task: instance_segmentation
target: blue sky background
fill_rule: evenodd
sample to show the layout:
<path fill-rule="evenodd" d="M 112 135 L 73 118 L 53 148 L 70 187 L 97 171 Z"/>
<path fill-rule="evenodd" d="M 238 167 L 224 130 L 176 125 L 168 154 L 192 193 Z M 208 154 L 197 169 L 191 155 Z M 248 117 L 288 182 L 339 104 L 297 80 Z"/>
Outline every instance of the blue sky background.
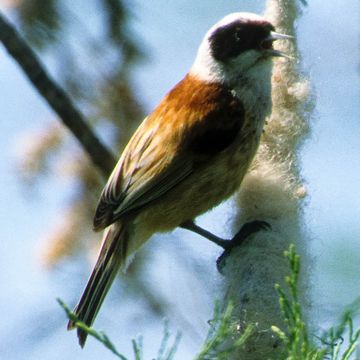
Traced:
<path fill-rule="evenodd" d="M 305 211 L 306 223 L 311 239 L 310 247 L 313 258 L 313 265 L 311 282 L 314 304 L 312 312 L 318 326 L 322 327 L 336 319 L 342 307 L 360 295 L 360 147 L 359 57 L 359 1 L 350 0 L 343 4 L 333 1 L 310 0 L 298 24 L 298 38 L 304 61 L 304 68 L 309 74 L 317 96 L 312 135 L 302 149 L 303 171 L 310 195 Z M 0 46 L 0 143 L 2 147 L 0 154 L 0 219 L 1 229 L 0 252 L 0 317 L 0 359 L 99 359 L 113 359 L 113 356 L 92 340 L 83 351 L 78 348 L 73 333 L 64 332 L 64 316 L 55 301 L 56 297 L 70 298 L 73 291 L 78 293 L 80 280 L 68 283 L 68 274 L 85 265 L 81 263 L 70 263 L 46 273 L 37 260 L 39 241 L 47 225 L 52 222 L 65 204 L 64 183 L 41 180 L 31 192 L 22 185 L 16 173 L 16 156 L 19 136 L 32 129 L 39 129 L 46 123 L 55 121 L 53 113 L 28 83 L 19 69 Z M 158 103 L 166 91 L 184 76 L 193 61 L 197 47 L 209 26 L 228 13 L 241 10 L 261 12 L 263 5 L 261 1 L 197 1 L 185 0 L 173 2 L 157 0 L 149 2 L 136 1 L 134 28 L 144 42 L 149 53 L 149 61 L 139 67 L 136 73 L 136 83 L 139 95 L 149 111 Z M 146 351 L 156 353 L 161 335 L 161 324 L 148 321 L 146 328 L 138 328 L 136 319 L 142 323 L 141 303 L 131 302 L 132 310 L 138 315 L 126 315 L 120 320 L 112 318 L 112 311 L 117 305 L 112 299 L 117 295 L 116 288 L 106 306 L 102 323 L 99 318 L 99 327 L 107 329 L 112 338 L 120 337 L 121 350 L 130 354 L 130 338 L 140 332 L 144 335 Z M 195 293 L 186 305 L 196 310 L 192 315 L 196 322 L 193 339 L 184 338 L 178 358 L 187 359 L 196 351 L 206 330 L 206 321 L 211 315 L 211 304 L 198 304 Z M 161 257 L 165 275 L 153 274 L 154 280 L 170 283 L 178 280 L 177 269 L 167 257 L 165 240 L 163 236 L 154 240 L 164 251 Z M 194 246 L 199 253 L 199 261 L 213 264 L 217 253 L 201 241 Z M 187 247 L 189 240 L 177 239 L 178 230 L 169 241 L 176 242 L 178 247 Z M 77 5 L 86 10 L 86 1 L 78 1 Z M 84 60 L 84 68 L 91 65 L 91 59 Z M 204 221 L 212 222 L 210 213 Z M 177 289 L 173 286 L 171 291 L 177 296 Z M 221 229 L 221 223 L 213 228 Z M 216 278 L 215 271 L 209 277 Z"/>

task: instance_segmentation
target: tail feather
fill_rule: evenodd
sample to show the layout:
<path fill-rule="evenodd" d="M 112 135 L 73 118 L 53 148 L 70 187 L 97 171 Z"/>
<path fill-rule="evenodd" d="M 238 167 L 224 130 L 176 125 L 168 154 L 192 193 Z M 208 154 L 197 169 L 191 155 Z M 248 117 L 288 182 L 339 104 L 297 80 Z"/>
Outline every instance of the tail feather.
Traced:
<path fill-rule="evenodd" d="M 120 267 L 125 264 L 127 253 L 127 244 L 128 242 L 126 228 L 118 222 L 109 227 L 105 234 L 98 258 L 97 262 L 88 281 L 82 296 L 74 311 L 75 315 L 88 326 L 92 325 L 110 287 Z M 77 329 L 79 344 L 83 347 L 86 341 L 87 333 L 80 329 Z M 73 320 L 68 321 L 68 330 L 74 329 L 76 326 Z"/>

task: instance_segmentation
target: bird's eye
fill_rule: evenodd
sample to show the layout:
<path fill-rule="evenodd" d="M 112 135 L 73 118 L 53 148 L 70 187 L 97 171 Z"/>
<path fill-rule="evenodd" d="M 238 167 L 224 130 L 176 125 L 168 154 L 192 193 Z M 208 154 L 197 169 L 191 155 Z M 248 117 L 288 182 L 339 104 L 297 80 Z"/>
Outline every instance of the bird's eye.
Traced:
<path fill-rule="evenodd" d="M 235 32 L 234 36 L 236 41 L 241 41 L 242 37 L 241 30 L 240 32 L 239 30 Z"/>

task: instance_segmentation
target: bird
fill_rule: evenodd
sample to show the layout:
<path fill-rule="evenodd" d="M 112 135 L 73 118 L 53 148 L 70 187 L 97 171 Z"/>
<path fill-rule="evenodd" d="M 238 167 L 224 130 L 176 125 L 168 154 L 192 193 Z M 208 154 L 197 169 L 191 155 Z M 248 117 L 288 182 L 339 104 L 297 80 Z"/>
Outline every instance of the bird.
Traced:
<path fill-rule="evenodd" d="M 152 113 L 145 118 L 133 135 L 121 155 L 100 196 L 93 222 L 94 231 L 105 230 L 98 258 L 81 298 L 74 310 L 77 319 L 91 326 L 118 271 L 126 268 L 130 258 L 154 233 L 165 232 L 181 227 L 197 232 L 225 248 L 226 242 L 196 225 L 194 219 L 227 199 L 238 189 L 256 153 L 264 126 L 265 118 L 271 111 L 271 84 L 272 60 L 276 57 L 286 57 L 286 53 L 273 49 L 273 41 L 280 39 L 291 39 L 291 36 L 276 32 L 274 26 L 262 16 L 253 13 L 238 12 L 227 15 L 209 29 L 203 38 L 192 66 L 183 79 L 168 92 Z M 77 335 L 82 348 L 85 344 L 88 333 L 77 327 Z M 68 324 L 68 330 L 76 328 L 76 321 L 71 319 Z"/>

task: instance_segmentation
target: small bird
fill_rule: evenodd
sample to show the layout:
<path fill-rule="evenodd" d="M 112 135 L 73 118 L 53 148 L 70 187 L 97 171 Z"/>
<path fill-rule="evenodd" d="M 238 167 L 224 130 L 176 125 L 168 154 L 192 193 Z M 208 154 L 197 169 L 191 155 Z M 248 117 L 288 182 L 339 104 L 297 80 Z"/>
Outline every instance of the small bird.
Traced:
<path fill-rule="evenodd" d="M 156 232 L 166 232 L 180 226 L 196 232 L 225 247 L 224 241 L 194 224 L 194 219 L 231 196 L 238 188 L 257 150 L 267 114 L 271 111 L 271 84 L 272 58 L 287 55 L 272 48 L 273 40 L 288 39 L 292 36 L 277 33 L 272 24 L 259 15 L 239 12 L 228 15 L 209 29 L 200 45 L 196 58 L 189 72 L 164 98 L 151 114 L 145 118 L 128 143 L 112 173 L 101 195 L 94 218 L 95 231 L 105 230 L 98 259 L 81 298 L 74 311 L 78 319 L 91 326 L 110 287 L 119 269 L 125 269 L 130 257 Z M 79 343 L 84 346 L 88 334 L 77 328 Z M 69 321 L 68 330 L 77 327 L 74 321 Z"/>

